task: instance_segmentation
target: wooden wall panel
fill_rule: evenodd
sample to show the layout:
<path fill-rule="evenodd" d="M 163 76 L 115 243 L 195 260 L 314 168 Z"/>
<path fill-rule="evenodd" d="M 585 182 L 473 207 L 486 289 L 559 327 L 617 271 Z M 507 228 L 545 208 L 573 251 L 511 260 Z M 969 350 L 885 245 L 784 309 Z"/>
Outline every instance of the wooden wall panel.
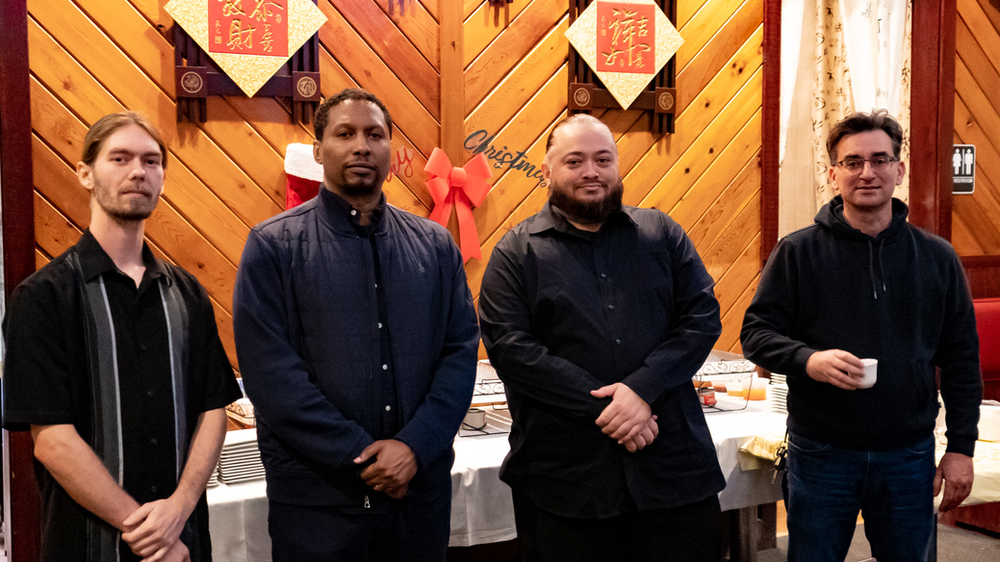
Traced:
<path fill-rule="evenodd" d="M 760 221 L 761 84 L 763 0 L 680 1 L 678 5 L 678 26 L 685 43 L 677 54 L 677 133 L 655 139 L 649 132 L 649 118 L 638 111 L 613 110 L 595 113 L 611 127 L 618 145 L 627 204 L 661 208 L 687 228 L 716 282 L 725 326 L 717 348 L 739 351 L 738 332 L 759 271 Z M 490 138 L 488 154 L 507 159 L 508 166 L 491 159 L 495 166 L 494 188 L 486 202 L 475 211 L 484 259 L 507 230 L 542 207 L 548 191 L 522 171 L 509 169 L 509 161 L 519 154 L 516 161 L 540 167 L 547 135 L 553 124 L 566 115 L 567 70 L 564 64 L 568 46 L 563 33 L 568 24 L 566 0 L 525 0 L 510 7 L 508 22 L 484 1 L 467 0 L 462 4 L 465 11 L 466 147 L 474 149 L 484 140 Z M 466 266 L 473 292 L 477 296 L 484 265 L 472 259 Z"/>
<path fill-rule="evenodd" d="M 955 194 L 952 199 L 953 234 L 952 243 L 961 256 L 1000 256 L 1000 177 L 1000 54 L 996 47 L 1000 42 L 1000 12 L 996 3 L 989 0 L 957 0 L 955 100 L 955 144 L 972 144 L 976 146 L 976 181 L 974 194 Z"/>
<path fill-rule="evenodd" d="M 312 128 L 291 124 L 287 101 L 238 97 L 218 97 L 208 100 L 209 123 L 198 125 L 176 123 L 171 19 L 162 9 L 167 0 L 28 0 L 36 211 L 36 264 L 43 264 L 70 245 L 89 221 L 88 199 L 73 173 L 85 129 L 103 114 L 127 108 L 146 112 L 163 133 L 170 152 L 164 198 L 148 224 L 147 237 L 157 254 L 195 273 L 211 293 L 225 347 L 235 365 L 230 311 L 233 279 L 249 228 L 284 209 L 283 153 L 290 142 L 312 143 Z M 320 30 L 322 93 L 329 96 L 345 87 L 364 87 L 384 100 L 397 124 L 393 134 L 394 175 L 384 188 L 391 203 L 425 217 L 434 205 L 423 183 L 423 166 L 434 147 L 443 145 L 441 122 L 445 105 L 458 103 L 465 118 L 461 140 L 466 160 L 483 140 L 493 153 L 493 190 L 485 203 L 474 211 L 484 257 L 466 264 L 475 297 L 488 256 L 503 233 L 541 208 L 548 194 L 533 174 L 540 170 L 546 138 L 554 123 L 566 116 L 568 0 L 522 0 L 498 9 L 480 0 L 319 0 L 318 5 L 330 21 Z M 596 113 L 612 130 L 619 148 L 627 203 L 662 208 L 687 228 L 717 283 L 725 329 L 717 347 L 738 351 L 738 328 L 759 274 L 762 26 L 762 0 L 680 0 L 677 24 L 686 42 L 678 54 L 677 134 L 654 138 L 649 132 L 649 117 L 638 111 L 614 110 Z M 464 93 L 454 100 L 444 88 L 441 21 L 460 10 Z M 991 55 L 981 54 L 966 66 L 973 75 Z M 978 231 L 971 225 L 961 230 L 971 237 Z M 509 166 L 518 154 L 518 170 Z"/>
<path fill-rule="evenodd" d="M 220 335 L 235 366 L 230 313 L 233 283 L 243 245 L 251 226 L 284 210 L 283 153 L 290 142 L 312 143 L 311 128 L 291 124 L 287 102 L 239 97 L 209 98 L 209 122 L 199 125 L 176 122 L 172 44 L 166 38 L 173 23 L 163 9 L 166 0 L 28 0 L 33 142 L 36 203 L 36 265 L 43 264 L 70 245 L 89 221 L 89 200 L 73 173 L 86 127 L 105 114 L 128 108 L 147 113 L 163 134 L 169 151 L 164 197 L 147 226 L 147 239 L 158 255 L 194 273 L 207 288 L 215 306 Z M 364 87 L 376 92 L 390 106 L 397 125 L 393 138 L 394 156 L 399 157 L 398 171 L 384 189 L 393 204 L 426 217 L 432 202 L 423 184 L 422 169 L 431 150 L 439 144 L 440 82 L 439 68 L 438 1 L 407 2 L 404 11 L 386 1 L 320 0 L 319 6 L 331 21 L 320 32 L 323 95 L 331 95 L 345 87 Z"/>

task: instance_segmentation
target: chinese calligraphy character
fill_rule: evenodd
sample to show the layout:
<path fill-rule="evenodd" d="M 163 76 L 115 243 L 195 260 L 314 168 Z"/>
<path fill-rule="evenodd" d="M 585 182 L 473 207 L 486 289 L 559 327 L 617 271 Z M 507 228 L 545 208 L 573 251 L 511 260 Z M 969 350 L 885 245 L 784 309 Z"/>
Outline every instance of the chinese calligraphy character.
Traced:
<path fill-rule="evenodd" d="M 285 9 L 279 4 L 265 0 L 255 0 L 255 8 L 250 16 L 258 21 L 266 22 L 268 17 L 276 16 L 276 21 L 280 23 L 281 17 L 280 13 L 277 15 L 271 7 L 275 7 L 280 10 Z"/>
<path fill-rule="evenodd" d="M 226 2 L 223 8 L 223 15 L 227 17 L 235 15 L 246 15 L 242 10 L 242 0 L 218 0 Z"/>
<path fill-rule="evenodd" d="M 270 30 L 270 24 L 266 23 L 264 25 L 264 32 L 259 43 L 264 52 L 272 52 L 273 50 L 272 44 L 274 39 L 272 34 Z"/>
<path fill-rule="evenodd" d="M 233 19 L 230 26 L 228 47 L 233 50 L 245 47 L 249 49 L 253 47 L 252 34 L 255 29 L 248 25 L 245 30 L 242 27 L 242 23 L 240 19 Z"/>
<path fill-rule="evenodd" d="M 636 41 L 636 37 L 644 37 L 648 35 L 647 23 L 649 18 L 642 16 L 636 19 L 637 11 L 624 9 L 613 9 L 612 14 L 613 19 L 607 26 L 613 31 L 611 43 L 611 50 L 602 52 L 606 65 L 614 65 L 617 61 L 618 67 L 643 67 L 643 60 L 642 53 L 651 50 L 650 46 L 646 43 Z"/>

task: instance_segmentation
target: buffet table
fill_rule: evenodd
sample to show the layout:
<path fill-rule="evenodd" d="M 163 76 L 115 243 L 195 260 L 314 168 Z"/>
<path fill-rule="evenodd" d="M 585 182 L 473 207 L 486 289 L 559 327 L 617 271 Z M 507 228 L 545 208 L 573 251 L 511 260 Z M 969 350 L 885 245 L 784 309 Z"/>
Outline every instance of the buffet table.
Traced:
<path fill-rule="evenodd" d="M 455 442 L 456 461 L 452 471 L 453 494 L 450 546 L 468 546 L 506 541 L 516 538 L 510 489 L 498 479 L 499 467 L 509 448 L 506 433 L 471 437 L 458 437 Z M 740 462 L 740 447 L 753 436 L 783 434 L 785 415 L 771 410 L 770 402 L 750 402 L 745 410 L 709 413 L 707 417 L 727 487 L 719 496 L 723 511 L 738 510 L 781 500 L 780 481 L 771 482 L 773 471 L 768 468 L 745 471 Z M 208 490 L 213 556 L 217 562 L 265 562 L 270 560 L 270 542 L 267 530 L 267 504 L 264 481 L 232 485 L 223 484 Z M 735 407 L 742 404 L 734 399 L 729 403 L 719 403 L 726 407 Z"/>

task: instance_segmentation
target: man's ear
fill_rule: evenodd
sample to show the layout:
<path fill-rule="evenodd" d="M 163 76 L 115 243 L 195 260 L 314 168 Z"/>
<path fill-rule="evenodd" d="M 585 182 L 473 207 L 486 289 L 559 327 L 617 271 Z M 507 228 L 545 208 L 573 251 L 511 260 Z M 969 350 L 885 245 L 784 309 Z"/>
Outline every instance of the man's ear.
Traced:
<path fill-rule="evenodd" d="M 322 152 L 321 150 L 322 144 L 321 140 L 317 139 L 313 143 L 313 153 L 314 159 L 316 163 L 321 165 L 323 164 L 322 159 Z"/>
<path fill-rule="evenodd" d="M 94 185 L 93 168 L 82 161 L 77 163 L 76 171 L 80 184 L 90 192 L 93 192 Z"/>
<path fill-rule="evenodd" d="M 903 182 L 906 176 L 906 163 L 900 160 L 897 164 L 897 171 L 895 181 L 895 186 L 900 186 Z"/>

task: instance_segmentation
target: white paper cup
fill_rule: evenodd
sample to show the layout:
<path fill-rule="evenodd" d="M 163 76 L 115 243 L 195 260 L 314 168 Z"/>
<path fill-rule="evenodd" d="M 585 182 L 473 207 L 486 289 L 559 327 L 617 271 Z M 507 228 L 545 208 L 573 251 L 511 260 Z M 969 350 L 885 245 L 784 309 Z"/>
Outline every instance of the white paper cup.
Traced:
<path fill-rule="evenodd" d="M 876 383 L 877 377 L 877 367 L 878 363 L 877 359 L 869 358 L 865 358 L 861 360 L 864 365 L 864 376 L 860 384 L 859 388 L 871 388 Z"/>

